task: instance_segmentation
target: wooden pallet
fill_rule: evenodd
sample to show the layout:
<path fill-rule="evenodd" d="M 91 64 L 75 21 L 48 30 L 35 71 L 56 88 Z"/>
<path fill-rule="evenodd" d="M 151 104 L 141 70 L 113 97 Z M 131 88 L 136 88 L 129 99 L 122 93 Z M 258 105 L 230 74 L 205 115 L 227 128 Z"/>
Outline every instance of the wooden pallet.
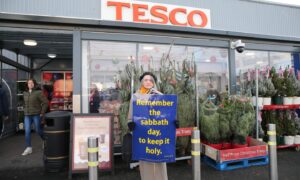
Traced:
<path fill-rule="evenodd" d="M 224 171 L 231 170 L 253 166 L 266 165 L 269 163 L 269 159 L 268 156 L 262 156 L 251 158 L 241 159 L 237 160 L 227 161 L 220 163 L 219 163 L 212 159 L 204 155 L 203 158 L 202 157 L 204 163 L 218 170 Z"/>

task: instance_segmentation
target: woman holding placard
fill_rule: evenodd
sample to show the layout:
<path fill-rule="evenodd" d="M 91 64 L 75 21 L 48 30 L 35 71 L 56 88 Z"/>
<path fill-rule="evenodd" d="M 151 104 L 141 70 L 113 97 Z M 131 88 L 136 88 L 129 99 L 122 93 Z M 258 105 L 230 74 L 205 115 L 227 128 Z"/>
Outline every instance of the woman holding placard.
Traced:
<path fill-rule="evenodd" d="M 143 161 L 139 161 L 141 179 L 144 180 L 168 180 L 167 172 L 166 163 L 156 163 Z M 163 94 L 155 89 L 155 84 L 157 80 L 156 76 L 153 73 L 149 72 L 144 72 L 140 77 L 141 86 L 137 92 L 134 95 L 138 97 L 147 94 Z M 128 118 L 129 119 L 128 126 L 130 131 L 133 131 L 135 127 L 135 123 L 132 120 L 132 103 L 130 103 L 130 106 Z"/>

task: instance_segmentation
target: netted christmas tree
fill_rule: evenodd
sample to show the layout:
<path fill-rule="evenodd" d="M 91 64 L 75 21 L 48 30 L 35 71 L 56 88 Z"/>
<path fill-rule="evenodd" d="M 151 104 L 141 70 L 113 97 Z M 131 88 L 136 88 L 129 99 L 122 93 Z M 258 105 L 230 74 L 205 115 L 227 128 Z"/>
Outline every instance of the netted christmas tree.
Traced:
<path fill-rule="evenodd" d="M 295 80 L 293 76 L 292 72 L 291 72 L 289 67 L 287 67 L 284 71 L 283 76 L 284 80 L 283 85 L 285 89 L 284 95 L 288 97 L 291 97 L 297 94 L 295 84 Z"/>
<path fill-rule="evenodd" d="M 134 85 L 134 90 L 138 89 L 139 83 L 139 77 L 143 72 L 143 68 L 141 67 L 137 67 L 132 61 L 131 63 L 126 65 L 124 70 L 119 72 L 118 79 L 117 77 L 116 82 L 120 88 L 120 94 L 122 99 L 122 103 L 120 107 L 119 108 L 119 117 L 120 121 L 121 137 L 123 137 L 128 131 L 127 122 L 128 124 L 128 115 L 130 103 L 131 93 L 131 81 L 133 77 Z"/>
<path fill-rule="evenodd" d="M 234 105 L 234 110 L 233 117 L 231 123 L 231 128 L 233 135 L 233 143 L 240 144 L 245 144 L 247 136 L 250 135 L 254 128 L 255 120 L 255 113 L 254 109 L 249 100 L 247 100 L 243 98 L 239 98 L 237 97 L 235 102 Z"/>

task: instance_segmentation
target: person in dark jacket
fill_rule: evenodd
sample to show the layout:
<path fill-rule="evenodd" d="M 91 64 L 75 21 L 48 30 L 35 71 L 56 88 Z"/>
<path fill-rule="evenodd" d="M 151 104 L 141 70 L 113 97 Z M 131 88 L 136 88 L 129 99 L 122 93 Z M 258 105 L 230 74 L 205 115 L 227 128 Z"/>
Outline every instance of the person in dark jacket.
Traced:
<path fill-rule="evenodd" d="M 35 127 L 35 131 L 39 134 L 42 139 L 44 139 L 43 132 L 41 125 L 41 119 L 44 115 L 47 110 L 48 105 L 48 101 L 46 97 L 43 95 L 42 91 L 37 89 L 38 87 L 36 81 L 33 79 L 28 79 L 27 82 L 28 91 L 25 91 L 23 97 L 24 95 L 24 113 L 25 117 L 24 118 L 25 130 L 25 134 L 26 148 L 22 154 L 24 156 L 32 153 L 31 138 L 31 124 L 34 123 Z"/>
<path fill-rule="evenodd" d="M 92 84 L 90 94 L 90 102 L 89 100 L 90 113 L 99 113 L 100 101 L 100 97 L 99 92 L 96 85 L 94 84 Z"/>
<path fill-rule="evenodd" d="M 4 121 L 8 119 L 9 111 L 9 106 L 8 99 L 4 90 L 2 87 L 1 83 L 0 85 L 0 135 L 1 135 L 3 128 Z"/>

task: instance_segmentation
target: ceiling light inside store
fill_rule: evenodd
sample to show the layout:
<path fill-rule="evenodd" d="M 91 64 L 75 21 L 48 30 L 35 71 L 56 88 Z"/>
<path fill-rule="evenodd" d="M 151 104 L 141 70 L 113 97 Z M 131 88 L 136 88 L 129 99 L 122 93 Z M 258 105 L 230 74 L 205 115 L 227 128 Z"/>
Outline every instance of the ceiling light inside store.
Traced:
<path fill-rule="evenodd" d="M 143 49 L 146 50 L 153 50 L 155 48 L 151 46 L 144 46 Z"/>
<path fill-rule="evenodd" d="M 25 41 L 24 39 L 24 43 L 23 41 L 24 45 L 29 46 L 36 46 L 37 44 L 38 43 L 34 40 L 26 39 Z"/>
<path fill-rule="evenodd" d="M 263 61 L 257 61 L 256 64 L 258 65 L 263 64 Z"/>
<path fill-rule="evenodd" d="M 48 57 L 51 58 L 55 58 L 56 56 L 56 54 L 48 54 Z"/>
<path fill-rule="evenodd" d="M 133 56 L 128 56 L 128 60 L 135 60 L 135 57 Z"/>
<path fill-rule="evenodd" d="M 245 55 L 248 56 L 254 56 L 256 54 L 253 52 L 246 52 Z"/>
<path fill-rule="evenodd" d="M 206 59 L 205 62 L 211 62 L 211 60 L 210 59 Z"/>

